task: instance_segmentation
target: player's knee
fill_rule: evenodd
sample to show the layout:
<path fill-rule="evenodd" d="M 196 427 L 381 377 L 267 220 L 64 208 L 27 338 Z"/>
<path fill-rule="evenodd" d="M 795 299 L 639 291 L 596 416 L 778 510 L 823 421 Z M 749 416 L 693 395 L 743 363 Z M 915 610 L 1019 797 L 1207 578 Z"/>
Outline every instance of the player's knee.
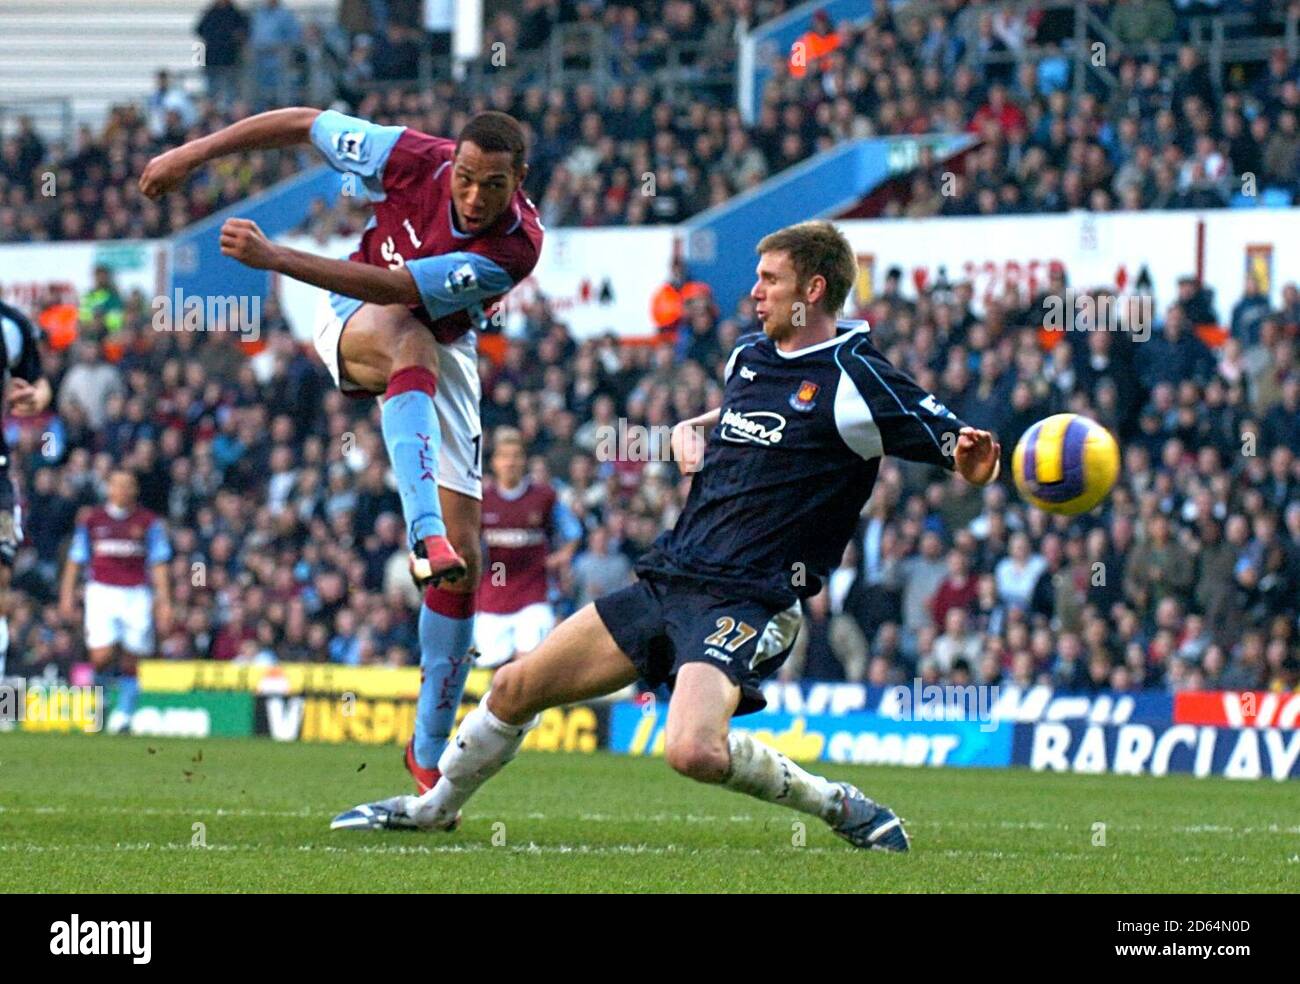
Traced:
<path fill-rule="evenodd" d="M 720 783 L 725 777 L 729 767 L 729 754 L 725 742 L 717 739 L 707 739 L 693 736 L 670 739 L 665 750 L 666 759 L 671 768 L 683 775 L 704 783 Z"/>
<path fill-rule="evenodd" d="M 528 701 L 526 677 L 528 672 L 518 663 L 512 662 L 501 666 L 493 675 L 488 705 L 488 709 L 499 719 L 509 724 L 523 724 L 531 718 L 532 712 Z"/>

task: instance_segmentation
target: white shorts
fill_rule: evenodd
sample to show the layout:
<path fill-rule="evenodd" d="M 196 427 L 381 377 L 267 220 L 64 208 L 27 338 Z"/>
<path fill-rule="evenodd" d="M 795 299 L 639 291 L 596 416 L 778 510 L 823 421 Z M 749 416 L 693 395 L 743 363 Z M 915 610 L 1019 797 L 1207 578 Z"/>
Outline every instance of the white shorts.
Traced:
<path fill-rule="evenodd" d="M 476 334 L 470 332 L 450 344 L 438 343 L 439 363 L 434 401 L 441 428 L 441 442 L 437 480 L 439 486 L 482 500 L 482 431 L 480 414 L 481 384 L 478 372 Z M 314 329 L 315 347 L 335 383 L 345 392 L 362 392 L 359 387 L 342 378 L 339 362 L 339 343 L 346 321 L 333 309 L 329 292 L 321 290 Z"/>
<path fill-rule="evenodd" d="M 147 586 L 127 587 L 88 582 L 85 591 L 85 642 L 88 649 L 98 649 L 119 644 L 128 652 L 137 656 L 152 656 L 154 648 L 153 610 L 153 591 Z"/>
<path fill-rule="evenodd" d="M 539 602 L 527 606 L 517 612 L 508 614 L 480 612 L 476 614 L 474 631 L 475 647 L 480 653 L 475 665 L 491 668 L 497 667 L 507 662 L 518 652 L 526 652 L 536 648 L 555 625 L 554 612 L 549 604 Z"/>

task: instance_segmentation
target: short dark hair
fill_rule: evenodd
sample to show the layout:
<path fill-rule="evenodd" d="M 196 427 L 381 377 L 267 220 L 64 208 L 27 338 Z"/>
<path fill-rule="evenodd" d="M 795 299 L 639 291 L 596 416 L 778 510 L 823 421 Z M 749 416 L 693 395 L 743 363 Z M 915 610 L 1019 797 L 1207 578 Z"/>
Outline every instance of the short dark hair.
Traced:
<path fill-rule="evenodd" d="M 507 152 L 511 154 L 512 167 L 517 171 L 525 164 L 526 144 L 523 128 L 518 121 L 508 114 L 497 111 L 486 111 L 477 114 L 468 121 L 459 134 L 456 147 L 457 153 L 461 144 L 467 141 L 475 144 L 486 153 Z"/>
<path fill-rule="evenodd" d="M 815 274 L 825 278 L 826 286 L 821 305 L 826 314 L 836 315 L 843 306 L 857 276 L 857 265 L 852 247 L 842 233 L 830 222 L 815 220 L 792 225 L 764 237 L 756 247 L 759 254 L 777 251 L 787 251 L 795 270 L 798 284 L 802 286 Z"/>

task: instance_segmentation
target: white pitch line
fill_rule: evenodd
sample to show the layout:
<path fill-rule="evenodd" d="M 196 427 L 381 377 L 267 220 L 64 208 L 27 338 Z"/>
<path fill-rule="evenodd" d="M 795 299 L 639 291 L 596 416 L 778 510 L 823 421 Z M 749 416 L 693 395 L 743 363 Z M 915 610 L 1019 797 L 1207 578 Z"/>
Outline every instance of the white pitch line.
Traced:
<path fill-rule="evenodd" d="M 74 808 L 60 805 L 0 806 L 0 814 L 26 814 L 42 815 L 61 814 L 121 816 L 157 816 L 307 819 L 332 817 L 342 809 L 337 803 L 329 806 L 304 807 L 294 810 L 277 810 L 204 806 L 133 808 L 103 805 L 85 805 Z M 748 814 L 714 815 L 667 813 L 624 815 L 605 813 L 563 813 L 488 811 L 474 818 L 487 821 L 568 821 L 590 823 L 635 823 L 640 822 L 706 824 L 770 823 L 775 817 L 758 818 Z M 1213 824 L 1176 825 L 1152 825 L 1117 822 L 1107 824 L 1109 832 L 1241 836 L 1268 835 L 1300 835 L 1300 826 L 1272 824 L 1242 827 Z M 1082 832 L 1090 829 L 1090 824 L 1074 824 L 1042 820 L 1002 821 L 938 818 L 934 819 L 908 819 L 905 824 L 910 828 L 938 828 Z"/>
<path fill-rule="evenodd" d="M 354 847 L 314 844 L 287 845 L 219 844 L 197 847 L 184 843 L 133 842 L 110 845 L 70 845 L 12 844 L 0 845 L 0 853 L 31 853 L 106 854 L 110 853 L 185 852 L 200 854 L 207 852 L 246 853 L 317 852 L 331 854 L 385 855 L 488 854 L 495 853 L 538 855 L 578 855 L 582 856 L 659 855 L 691 856 L 705 854 L 742 854 L 771 856 L 774 851 L 760 848 L 684 848 L 674 845 L 650 845 L 646 844 L 599 846 L 580 844 L 539 845 L 533 842 L 521 845 L 504 845 L 499 847 L 483 844 L 403 845 L 361 845 Z M 845 854 L 850 848 L 792 848 L 780 850 L 795 854 Z"/>
<path fill-rule="evenodd" d="M 0 806 L 0 813 L 62 814 L 128 816 L 192 816 L 209 815 L 233 817 L 306 818 L 335 816 L 342 808 L 337 804 L 312 808 L 306 807 L 295 810 L 268 810 L 249 808 L 200 807 L 158 807 L 132 808 L 111 806 L 87 805 L 74 808 L 63 806 Z M 550 814 L 539 812 L 492 812 L 483 814 L 483 819 L 500 820 L 561 820 L 599 823 L 608 822 L 747 823 L 756 819 L 749 815 L 732 815 L 726 816 L 661 813 L 622 816 L 602 813 Z"/>

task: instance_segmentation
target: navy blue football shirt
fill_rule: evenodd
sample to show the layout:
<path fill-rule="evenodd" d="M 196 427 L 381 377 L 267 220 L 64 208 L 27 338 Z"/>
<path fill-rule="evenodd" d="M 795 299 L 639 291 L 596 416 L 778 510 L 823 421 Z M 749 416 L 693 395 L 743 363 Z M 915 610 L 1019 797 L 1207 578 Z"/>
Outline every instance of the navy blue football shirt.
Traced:
<path fill-rule="evenodd" d="M 743 336 L 729 358 L 720 421 L 710 434 L 701 469 L 694 475 L 685 507 L 674 528 L 662 534 L 635 567 L 639 574 L 698 583 L 713 591 L 787 607 L 797 598 L 815 595 L 832 568 L 837 566 L 876 480 L 881 457 L 886 454 L 953 470 L 958 431 L 966 425 L 904 373 L 894 367 L 870 342 L 868 323 L 840 321 L 834 339 L 786 353 L 761 332 Z"/>

